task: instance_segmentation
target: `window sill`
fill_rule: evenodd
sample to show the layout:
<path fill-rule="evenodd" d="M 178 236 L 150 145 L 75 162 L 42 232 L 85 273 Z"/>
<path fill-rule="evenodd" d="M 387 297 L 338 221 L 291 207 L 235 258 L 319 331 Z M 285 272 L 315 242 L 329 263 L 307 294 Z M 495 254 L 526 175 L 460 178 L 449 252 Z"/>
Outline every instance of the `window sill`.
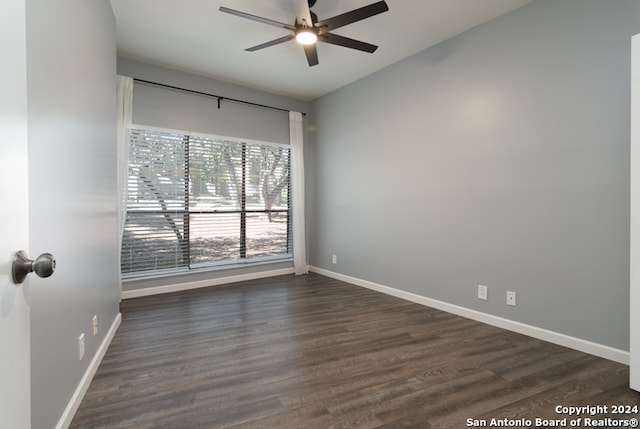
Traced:
<path fill-rule="evenodd" d="M 287 255 L 285 256 L 276 256 L 243 260 L 237 260 L 226 262 L 212 262 L 196 264 L 189 268 L 162 270 L 134 273 L 122 277 L 123 286 L 135 283 L 166 279 L 181 278 L 213 273 L 225 273 L 231 271 L 242 270 L 267 266 L 276 264 L 289 263 L 293 263 L 293 255 Z"/>

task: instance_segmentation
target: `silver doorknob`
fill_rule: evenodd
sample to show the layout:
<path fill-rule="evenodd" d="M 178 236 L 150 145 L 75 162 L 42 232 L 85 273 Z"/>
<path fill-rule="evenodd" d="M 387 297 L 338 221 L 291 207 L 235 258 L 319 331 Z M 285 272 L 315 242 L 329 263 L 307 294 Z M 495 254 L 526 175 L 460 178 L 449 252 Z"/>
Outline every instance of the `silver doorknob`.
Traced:
<path fill-rule="evenodd" d="M 56 262 L 53 256 L 49 253 L 44 253 L 34 260 L 30 260 L 25 252 L 21 250 L 15 253 L 12 264 L 12 279 L 15 284 L 19 284 L 23 283 L 27 275 L 32 272 L 35 272 L 38 276 L 43 278 L 51 276 L 55 270 Z"/>

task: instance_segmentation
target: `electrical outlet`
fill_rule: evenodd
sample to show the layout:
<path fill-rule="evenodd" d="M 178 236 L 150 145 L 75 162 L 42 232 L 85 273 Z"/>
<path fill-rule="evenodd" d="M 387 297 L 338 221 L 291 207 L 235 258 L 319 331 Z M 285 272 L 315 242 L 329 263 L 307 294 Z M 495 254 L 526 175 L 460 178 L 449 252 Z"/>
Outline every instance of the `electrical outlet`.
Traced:
<path fill-rule="evenodd" d="M 334 253 L 334 255 L 332 255 L 332 262 L 333 264 L 337 264 L 337 257 Z"/>
<path fill-rule="evenodd" d="M 79 360 L 82 360 L 85 354 L 85 335 L 83 332 L 78 338 L 78 356 Z"/>
<path fill-rule="evenodd" d="M 516 292 L 514 291 L 507 291 L 506 294 L 506 304 L 510 306 L 516 306 Z"/>
<path fill-rule="evenodd" d="M 98 333 L 98 319 L 97 315 L 94 315 L 92 319 L 93 336 L 96 336 Z"/>
<path fill-rule="evenodd" d="M 478 285 L 478 289 L 477 294 L 478 299 L 483 300 L 488 300 L 488 287 L 483 285 Z"/>

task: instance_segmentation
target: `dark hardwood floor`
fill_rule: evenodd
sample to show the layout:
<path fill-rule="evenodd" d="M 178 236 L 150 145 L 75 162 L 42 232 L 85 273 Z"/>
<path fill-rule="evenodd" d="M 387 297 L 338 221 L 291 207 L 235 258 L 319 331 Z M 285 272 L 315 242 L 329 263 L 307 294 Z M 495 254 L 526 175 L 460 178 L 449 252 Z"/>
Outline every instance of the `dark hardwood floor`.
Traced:
<path fill-rule="evenodd" d="M 122 302 L 123 321 L 73 421 L 70 428 L 172 428 L 189 429 L 212 428 L 468 428 L 468 418 L 491 426 L 491 419 L 531 419 L 513 427 L 536 427 L 536 418 L 553 419 L 575 418 L 555 411 L 556 406 L 595 406 L 640 405 L 640 395 L 628 388 L 628 367 L 620 364 L 507 331 L 314 274 L 303 276 L 287 276 L 130 300 Z M 637 413 L 622 415 L 605 413 L 585 416 L 593 419 L 637 417 Z"/>

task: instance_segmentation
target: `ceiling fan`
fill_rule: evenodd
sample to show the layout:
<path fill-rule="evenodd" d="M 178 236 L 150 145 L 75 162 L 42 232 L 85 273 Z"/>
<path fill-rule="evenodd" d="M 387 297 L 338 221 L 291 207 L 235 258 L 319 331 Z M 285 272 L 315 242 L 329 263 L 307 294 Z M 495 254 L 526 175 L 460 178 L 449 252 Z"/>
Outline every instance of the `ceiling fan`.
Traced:
<path fill-rule="evenodd" d="M 220 11 L 255 21 L 289 30 L 292 34 L 245 49 L 251 52 L 286 42 L 295 39 L 303 46 L 309 66 L 318 65 L 317 43 L 318 41 L 371 53 L 375 52 L 378 46 L 332 33 L 330 31 L 373 16 L 388 11 L 388 5 L 384 0 L 320 21 L 311 10 L 317 0 L 293 0 L 296 17 L 293 25 L 280 22 L 220 6 Z"/>

